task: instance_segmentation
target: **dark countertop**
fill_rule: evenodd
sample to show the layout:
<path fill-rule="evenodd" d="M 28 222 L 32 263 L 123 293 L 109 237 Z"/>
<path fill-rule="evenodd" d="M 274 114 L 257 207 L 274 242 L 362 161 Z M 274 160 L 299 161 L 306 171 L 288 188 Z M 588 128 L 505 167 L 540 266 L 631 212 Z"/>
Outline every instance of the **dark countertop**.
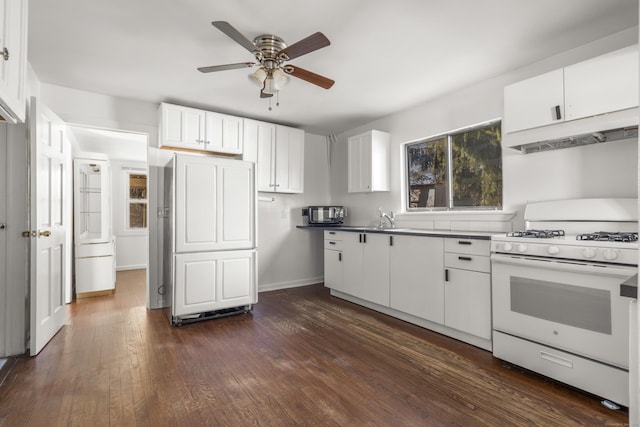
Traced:
<path fill-rule="evenodd" d="M 620 285 L 620 296 L 633 298 L 637 299 L 637 290 L 638 288 L 637 283 L 638 273 L 621 284 Z"/>
<path fill-rule="evenodd" d="M 413 228 L 386 228 L 382 229 L 372 226 L 354 226 L 346 225 L 340 226 L 316 225 L 312 226 L 306 225 L 298 225 L 297 228 L 302 229 L 315 230 L 322 231 L 327 230 L 351 232 L 360 232 L 384 234 L 409 235 L 412 236 L 438 237 L 474 239 L 483 240 L 490 240 L 491 236 L 500 233 L 496 232 L 455 231 L 435 230 L 428 230 Z"/>

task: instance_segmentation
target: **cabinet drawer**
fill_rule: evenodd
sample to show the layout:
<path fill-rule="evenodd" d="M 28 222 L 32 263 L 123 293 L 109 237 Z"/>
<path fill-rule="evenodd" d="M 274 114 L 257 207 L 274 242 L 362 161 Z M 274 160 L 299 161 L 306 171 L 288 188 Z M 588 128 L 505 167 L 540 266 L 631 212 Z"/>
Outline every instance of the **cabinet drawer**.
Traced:
<path fill-rule="evenodd" d="M 474 255 L 457 253 L 450 253 L 448 251 L 445 255 L 445 267 L 476 271 L 488 273 L 490 272 L 490 258 L 487 256 Z"/>
<path fill-rule="evenodd" d="M 334 240 L 342 240 L 342 232 L 340 231 L 326 230 L 324 232 L 324 239 L 327 240 L 327 239 Z"/>
<path fill-rule="evenodd" d="M 324 240 L 324 249 L 335 250 L 342 250 L 342 241 L 338 240 L 331 239 L 328 239 Z"/>
<path fill-rule="evenodd" d="M 465 254 L 471 254 L 489 256 L 490 254 L 490 240 L 467 239 L 461 238 L 446 238 L 444 248 L 445 252 L 451 252 Z"/>

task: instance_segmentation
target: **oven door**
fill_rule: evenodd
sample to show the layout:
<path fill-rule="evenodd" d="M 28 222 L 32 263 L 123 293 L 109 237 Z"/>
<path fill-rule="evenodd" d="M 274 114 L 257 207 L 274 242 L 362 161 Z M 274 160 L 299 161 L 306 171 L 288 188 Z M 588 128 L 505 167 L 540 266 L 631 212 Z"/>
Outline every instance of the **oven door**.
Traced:
<path fill-rule="evenodd" d="M 537 259 L 499 254 L 491 254 L 492 274 L 493 329 L 499 331 L 580 355 L 628 370 L 628 310 L 631 299 L 619 296 L 619 284 L 637 272 L 636 267 L 591 264 L 587 263 Z"/>

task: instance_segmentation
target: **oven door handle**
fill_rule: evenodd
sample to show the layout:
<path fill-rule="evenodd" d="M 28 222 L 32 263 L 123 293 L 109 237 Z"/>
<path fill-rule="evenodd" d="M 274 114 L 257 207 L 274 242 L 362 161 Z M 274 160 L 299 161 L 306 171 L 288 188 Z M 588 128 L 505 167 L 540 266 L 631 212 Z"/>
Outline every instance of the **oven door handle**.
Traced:
<path fill-rule="evenodd" d="M 490 257 L 491 263 L 496 263 L 508 265 L 513 265 L 557 270 L 608 276 L 613 277 L 618 276 L 624 280 L 637 271 L 637 267 L 632 266 L 610 265 L 599 265 L 577 261 L 570 261 L 554 259 L 537 259 L 492 253 Z"/>

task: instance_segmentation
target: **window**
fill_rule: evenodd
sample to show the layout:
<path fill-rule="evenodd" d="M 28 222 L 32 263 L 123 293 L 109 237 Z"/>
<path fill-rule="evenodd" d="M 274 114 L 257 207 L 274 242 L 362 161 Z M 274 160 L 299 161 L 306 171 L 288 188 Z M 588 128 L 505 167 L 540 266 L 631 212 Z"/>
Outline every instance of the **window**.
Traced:
<path fill-rule="evenodd" d="M 126 190 L 125 195 L 127 199 L 125 203 L 126 215 L 125 213 L 126 221 L 125 228 L 128 230 L 145 230 L 147 227 L 147 207 L 148 205 L 147 176 L 146 172 L 136 171 L 125 171 Z"/>
<path fill-rule="evenodd" d="M 407 173 L 407 210 L 455 209 L 486 208 L 498 209 L 502 207 L 501 123 L 498 121 L 406 145 Z"/>

